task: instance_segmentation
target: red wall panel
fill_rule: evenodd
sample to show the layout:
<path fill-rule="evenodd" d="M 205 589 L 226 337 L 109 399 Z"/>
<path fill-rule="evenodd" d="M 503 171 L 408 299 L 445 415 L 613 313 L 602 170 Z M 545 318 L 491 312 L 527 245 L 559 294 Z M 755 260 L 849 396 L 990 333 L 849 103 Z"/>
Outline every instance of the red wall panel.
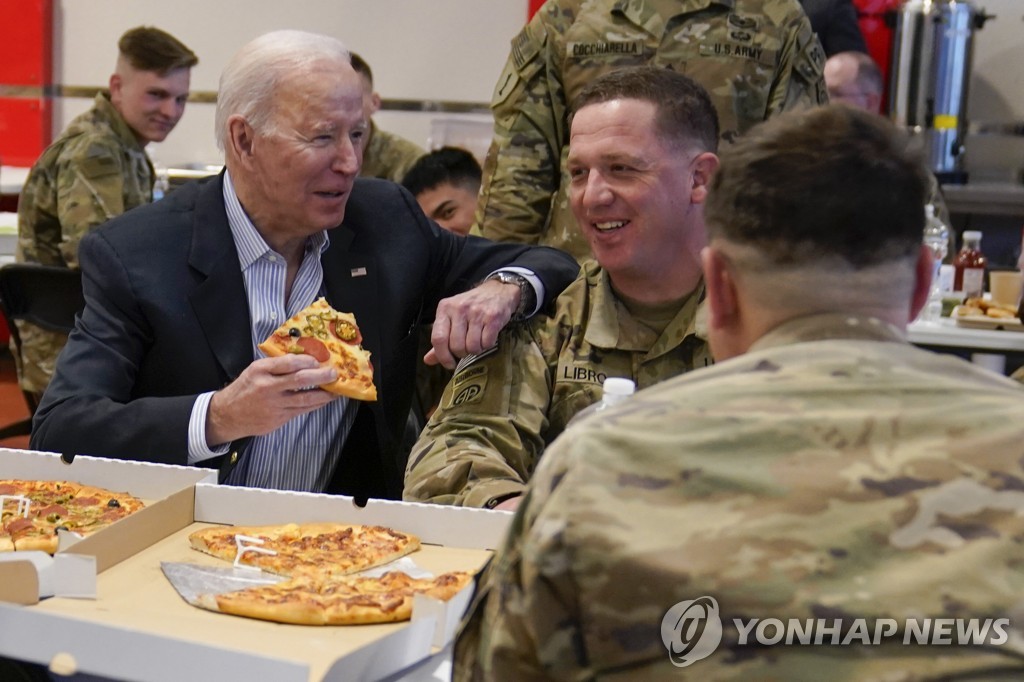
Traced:
<path fill-rule="evenodd" d="M 30 166 L 51 141 L 51 112 L 50 89 L 52 82 L 52 0 L 0 0 L 0 96 L 0 141 L 0 160 L 5 165 Z"/>

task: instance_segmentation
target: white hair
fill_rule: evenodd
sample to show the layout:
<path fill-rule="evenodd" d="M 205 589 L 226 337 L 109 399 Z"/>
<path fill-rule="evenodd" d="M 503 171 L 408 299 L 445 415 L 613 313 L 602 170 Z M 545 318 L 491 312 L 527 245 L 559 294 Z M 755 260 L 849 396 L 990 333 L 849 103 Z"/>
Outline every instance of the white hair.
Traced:
<path fill-rule="evenodd" d="M 271 131 L 274 110 L 273 96 L 278 85 L 301 69 L 317 62 L 328 61 L 350 64 L 350 53 L 341 41 L 333 37 L 296 30 L 281 30 L 265 34 L 249 42 L 234 55 L 221 74 L 215 116 L 215 134 L 218 147 L 224 152 L 226 145 L 228 119 L 234 115 L 241 115 L 257 132 L 264 133 Z"/>

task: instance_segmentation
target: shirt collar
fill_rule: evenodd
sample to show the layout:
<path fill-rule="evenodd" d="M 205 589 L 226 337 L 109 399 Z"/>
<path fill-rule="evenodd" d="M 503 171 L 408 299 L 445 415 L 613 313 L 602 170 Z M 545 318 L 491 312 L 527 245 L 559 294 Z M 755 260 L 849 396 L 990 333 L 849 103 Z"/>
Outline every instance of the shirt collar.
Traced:
<path fill-rule="evenodd" d="M 273 251 L 261 236 L 241 205 L 233 186 L 230 173 L 225 169 L 223 187 L 223 198 L 229 224 L 239 258 L 240 264 L 243 271 L 255 262 Z M 306 244 L 306 253 L 322 254 L 330 243 L 326 229 L 310 236 Z"/>
<path fill-rule="evenodd" d="M 906 333 L 893 325 L 876 317 L 837 313 L 816 313 L 787 320 L 765 334 L 752 345 L 748 352 L 803 342 L 829 340 L 869 340 L 885 342 L 899 342 L 906 343 Z"/>
<path fill-rule="evenodd" d="M 615 305 L 616 298 L 607 272 L 594 261 L 588 261 L 582 266 L 589 282 L 596 282 L 596 286 L 590 287 L 594 300 L 591 312 L 592 318 L 585 331 L 585 339 L 590 345 L 600 348 L 620 348 L 618 316 Z M 653 347 L 647 351 L 652 358 L 661 355 L 679 344 L 668 339 L 681 341 L 691 336 L 706 340 L 707 336 L 707 312 L 703 303 L 704 295 L 704 283 L 702 278 L 697 287 L 686 299 L 673 319 L 662 333 Z"/>

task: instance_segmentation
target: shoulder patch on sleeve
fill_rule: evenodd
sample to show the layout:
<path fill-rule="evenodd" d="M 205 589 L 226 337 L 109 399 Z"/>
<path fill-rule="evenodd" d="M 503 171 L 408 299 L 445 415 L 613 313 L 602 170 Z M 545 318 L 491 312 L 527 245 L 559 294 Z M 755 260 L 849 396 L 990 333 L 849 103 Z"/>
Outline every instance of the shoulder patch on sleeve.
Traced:
<path fill-rule="evenodd" d="M 812 39 L 803 48 L 797 57 L 794 67 L 797 74 L 807 83 L 811 86 L 823 86 L 823 71 L 826 58 L 822 47 L 816 35 L 812 35 Z"/>
<path fill-rule="evenodd" d="M 517 70 L 521 69 L 538 55 L 544 42 L 544 35 L 542 29 L 534 28 L 535 24 L 529 22 L 511 42 L 511 60 Z"/>
<path fill-rule="evenodd" d="M 93 179 L 122 174 L 121 166 L 117 159 L 107 149 L 93 145 L 85 153 L 76 160 L 79 172 L 83 178 Z"/>
<path fill-rule="evenodd" d="M 455 375 L 452 380 L 457 379 L 459 374 L 475 362 L 492 354 L 498 350 L 498 346 L 497 344 L 477 354 L 470 354 L 461 359 L 454 370 Z"/>

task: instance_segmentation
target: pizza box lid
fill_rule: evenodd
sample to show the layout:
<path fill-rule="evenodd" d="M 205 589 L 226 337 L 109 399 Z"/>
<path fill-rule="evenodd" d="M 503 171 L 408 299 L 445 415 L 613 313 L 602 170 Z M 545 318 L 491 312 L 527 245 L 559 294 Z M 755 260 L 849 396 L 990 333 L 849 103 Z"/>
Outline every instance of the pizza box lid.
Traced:
<path fill-rule="evenodd" d="M 352 497 L 235 487 L 201 483 L 195 486 L 195 521 L 233 525 L 262 525 L 324 521 L 391 527 L 418 536 L 422 542 L 441 546 L 474 549 L 495 549 L 504 538 L 513 516 L 512 512 L 441 505 L 370 499 L 361 507 Z"/>
<path fill-rule="evenodd" d="M 56 558 L 50 561 L 31 561 L 15 552 L 0 561 L 0 582 L 5 585 L 0 600 L 32 605 L 41 597 L 60 596 L 88 597 L 95 594 L 96 574 L 134 554 L 161 538 L 191 523 L 194 500 L 194 485 L 200 481 L 215 481 L 217 473 L 212 470 L 83 456 L 66 459 L 58 454 L 0 448 L 0 479 L 67 480 L 130 493 L 146 501 L 146 507 L 106 529 L 84 538 L 72 533 L 61 533 Z M 91 583 L 86 585 L 87 568 L 91 566 Z M 66 553 L 80 558 L 57 559 Z M 25 577 L 34 570 L 34 579 Z"/>

